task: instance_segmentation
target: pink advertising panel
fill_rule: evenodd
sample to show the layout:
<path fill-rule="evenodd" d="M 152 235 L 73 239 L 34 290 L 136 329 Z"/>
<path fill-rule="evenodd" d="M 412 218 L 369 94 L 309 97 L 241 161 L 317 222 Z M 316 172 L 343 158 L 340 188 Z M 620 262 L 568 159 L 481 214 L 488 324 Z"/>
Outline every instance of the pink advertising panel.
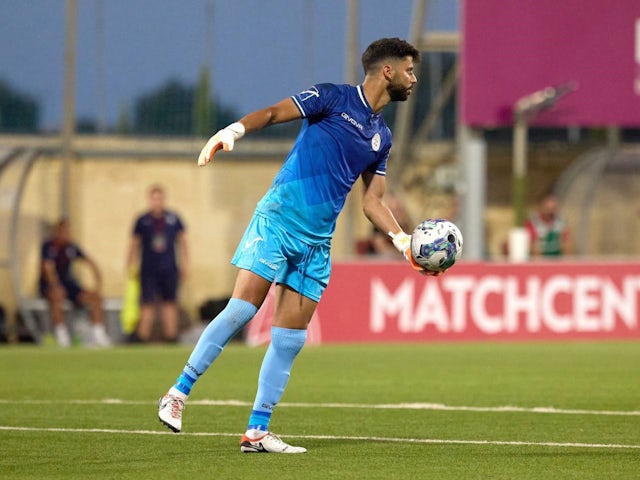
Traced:
<path fill-rule="evenodd" d="M 555 106 L 536 115 L 530 124 L 541 126 L 640 126 L 640 1 L 630 0 L 463 0 L 461 113 L 463 122 L 468 125 L 489 127 L 510 125 L 513 121 L 513 105 L 520 98 L 545 88 L 573 82 L 577 89 L 559 100 Z"/>
<path fill-rule="evenodd" d="M 335 263 L 330 284 L 311 322 L 308 343 L 478 341 L 585 340 L 640 339 L 640 263 L 579 263 L 565 262 L 516 264 L 496 263 L 461 263 L 439 278 L 425 277 L 413 272 L 404 262 L 386 263 Z M 247 342 L 255 345 L 268 342 L 273 305 L 271 298 L 250 324 L 246 334 Z"/>

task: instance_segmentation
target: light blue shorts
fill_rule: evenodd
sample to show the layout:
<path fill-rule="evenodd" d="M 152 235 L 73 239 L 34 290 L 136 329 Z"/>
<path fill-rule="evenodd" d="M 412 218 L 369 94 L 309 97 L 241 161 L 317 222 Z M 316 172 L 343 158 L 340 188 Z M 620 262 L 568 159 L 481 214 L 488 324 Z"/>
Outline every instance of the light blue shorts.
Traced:
<path fill-rule="evenodd" d="M 272 282 L 285 284 L 302 295 L 318 302 L 328 284 L 331 271 L 330 252 L 329 242 L 325 245 L 311 245 L 288 234 L 286 230 L 263 215 L 255 213 L 236 251 L 231 263 L 239 268 L 248 270 Z"/>

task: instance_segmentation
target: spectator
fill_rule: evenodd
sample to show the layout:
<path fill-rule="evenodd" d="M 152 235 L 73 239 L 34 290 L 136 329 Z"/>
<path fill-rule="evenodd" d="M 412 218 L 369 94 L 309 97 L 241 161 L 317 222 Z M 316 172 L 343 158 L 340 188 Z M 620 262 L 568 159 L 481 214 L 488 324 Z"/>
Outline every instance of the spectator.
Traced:
<path fill-rule="evenodd" d="M 546 194 L 541 198 L 536 211 L 530 217 L 525 226 L 529 232 L 531 241 L 531 256 L 538 256 L 552 257 L 556 256 L 573 254 L 572 235 L 565 221 L 559 213 L 559 203 L 557 197 L 553 194 Z"/>
<path fill-rule="evenodd" d="M 176 341 L 178 333 L 178 321 L 177 294 L 179 281 L 186 276 L 188 265 L 188 256 L 184 225 L 177 213 L 165 209 L 165 192 L 161 185 L 153 185 L 149 192 L 149 211 L 136 220 L 130 244 L 127 261 L 128 269 L 136 269 L 139 265 L 141 290 L 141 300 L 140 319 L 137 329 L 137 337 L 144 342 L 151 340 L 156 302 L 161 301 L 160 308 L 163 336 L 166 341 Z M 176 253 L 176 245 L 178 252 L 178 259 Z"/>
<path fill-rule="evenodd" d="M 68 220 L 62 218 L 54 227 L 51 237 L 43 243 L 41 253 L 41 265 L 40 292 L 48 300 L 54 331 L 58 344 L 63 347 L 69 347 L 71 343 L 70 335 L 64 321 L 64 315 L 63 304 L 66 298 L 76 306 L 83 306 L 89 309 L 93 326 L 93 333 L 96 346 L 109 346 L 111 342 L 105 328 L 101 294 L 101 276 L 97 265 L 91 258 L 87 256 L 79 246 L 71 240 Z M 95 290 L 90 291 L 82 287 L 73 274 L 72 269 L 73 263 L 78 260 L 85 262 L 90 268 L 93 274 Z"/>

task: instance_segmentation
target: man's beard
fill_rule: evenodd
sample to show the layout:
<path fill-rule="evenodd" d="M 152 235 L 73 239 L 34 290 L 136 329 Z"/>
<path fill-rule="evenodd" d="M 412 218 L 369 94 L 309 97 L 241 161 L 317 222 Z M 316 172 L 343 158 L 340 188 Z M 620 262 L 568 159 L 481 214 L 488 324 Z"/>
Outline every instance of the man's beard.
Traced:
<path fill-rule="evenodd" d="M 389 84 L 387 88 L 388 93 L 392 102 L 408 100 L 407 99 L 409 95 L 410 89 L 405 88 L 400 85 L 393 84 Z"/>

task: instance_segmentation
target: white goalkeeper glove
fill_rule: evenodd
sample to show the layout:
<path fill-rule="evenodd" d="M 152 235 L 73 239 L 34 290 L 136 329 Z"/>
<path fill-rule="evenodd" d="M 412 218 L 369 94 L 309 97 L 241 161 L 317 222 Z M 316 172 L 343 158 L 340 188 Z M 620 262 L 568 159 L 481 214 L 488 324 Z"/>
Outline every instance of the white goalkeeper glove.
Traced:
<path fill-rule="evenodd" d="M 201 151 L 198 160 L 198 166 L 203 166 L 212 161 L 215 154 L 218 150 L 231 151 L 233 150 L 235 141 L 241 138 L 245 133 L 245 128 L 240 122 L 235 122 L 214 134 L 208 141 Z"/>
<path fill-rule="evenodd" d="M 389 231 L 388 234 L 392 239 L 393 244 L 398 251 L 404 255 L 405 259 L 409 261 L 412 257 L 411 252 L 411 236 L 402 231 L 395 234 Z"/>
<path fill-rule="evenodd" d="M 437 276 L 441 272 L 432 272 L 425 269 L 424 267 L 417 263 L 412 254 L 411 249 L 411 236 L 402 231 L 395 234 L 391 232 L 387 233 L 392 239 L 394 245 L 397 250 L 404 255 L 405 258 L 413 269 L 423 274 Z"/>

